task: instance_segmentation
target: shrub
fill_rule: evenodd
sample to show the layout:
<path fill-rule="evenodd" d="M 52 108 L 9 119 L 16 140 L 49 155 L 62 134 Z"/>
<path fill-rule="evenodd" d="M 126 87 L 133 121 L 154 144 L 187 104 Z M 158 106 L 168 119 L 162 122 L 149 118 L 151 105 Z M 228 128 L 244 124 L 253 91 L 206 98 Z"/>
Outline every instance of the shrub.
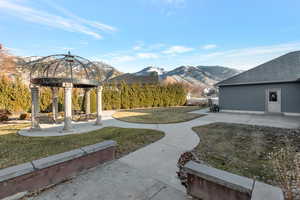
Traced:
<path fill-rule="evenodd" d="M 0 114 L 0 121 L 7 121 L 9 119 L 8 115 L 4 114 Z"/>
<path fill-rule="evenodd" d="M 26 120 L 30 119 L 30 114 L 28 113 L 21 113 L 19 117 L 20 120 Z"/>
<path fill-rule="evenodd" d="M 50 112 L 51 110 L 52 96 L 51 89 L 49 88 L 44 87 L 40 89 L 40 99 L 39 97 L 40 105 L 40 111 L 43 112 Z"/>
<path fill-rule="evenodd" d="M 187 177 L 187 173 L 184 169 L 185 164 L 189 162 L 189 161 L 193 161 L 200 162 L 198 157 L 192 151 L 188 151 L 181 154 L 179 159 L 177 163 L 177 167 L 179 168 L 179 171 L 177 171 L 177 175 L 180 180 L 182 185 L 185 187 L 189 186 L 188 185 Z"/>
<path fill-rule="evenodd" d="M 9 119 L 9 115 L 11 115 L 11 112 L 7 111 L 9 110 L 1 109 L 0 112 L 0 121 L 7 121 Z"/>
<path fill-rule="evenodd" d="M 0 78 L 0 109 L 4 109 L 9 111 L 12 112 L 27 111 L 30 109 L 31 101 L 30 93 L 29 89 L 26 85 L 22 83 L 21 79 L 17 77 L 17 78 L 13 79 L 9 78 L 6 76 L 2 75 Z"/>

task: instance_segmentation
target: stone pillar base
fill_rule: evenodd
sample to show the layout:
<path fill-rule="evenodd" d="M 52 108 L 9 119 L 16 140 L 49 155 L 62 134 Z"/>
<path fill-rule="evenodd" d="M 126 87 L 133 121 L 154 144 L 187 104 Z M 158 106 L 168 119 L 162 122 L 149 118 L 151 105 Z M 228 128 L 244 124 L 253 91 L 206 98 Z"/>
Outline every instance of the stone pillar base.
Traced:
<path fill-rule="evenodd" d="M 31 132 L 42 131 L 42 128 L 40 127 L 33 127 L 35 128 L 30 128 L 29 131 Z"/>
<path fill-rule="evenodd" d="M 64 120 L 64 124 L 63 131 L 68 131 L 72 129 L 72 120 L 67 118 Z"/>
<path fill-rule="evenodd" d="M 97 117 L 95 124 L 96 125 L 103 125 L 101 118 L 101 116 L 99 120 Z"/>
<path fill-rule="evenodd" d="M 73 133 L 75 131 L 72 129 L 64 130 L 63 128 L 60 132 L 59 130 L 59 133 Z"/>

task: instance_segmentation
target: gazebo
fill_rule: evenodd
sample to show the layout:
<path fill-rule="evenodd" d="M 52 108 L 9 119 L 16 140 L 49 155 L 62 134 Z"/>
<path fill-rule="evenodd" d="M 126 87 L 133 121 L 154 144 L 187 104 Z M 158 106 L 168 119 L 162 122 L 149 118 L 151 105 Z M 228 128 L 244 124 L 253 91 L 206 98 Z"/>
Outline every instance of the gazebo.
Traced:
<path fill-rule="evenodd" d="M 54 121 L 56 121 L 58 117 L 58 88 L 64 88 L 64 124 L 63 131 L 71 131 L 72 127 L 72 88 L 81 88 L 85 89 L 85 113 L 90 115 L 90 89 L 96 88 L 96 109 L 97 113 L 96 118 L 96 125 L 101 125 L 102 103 L 102 93 L 101 76 L 99 68 L 92 62 L 79 56 L 73 55 L 69 53 L 67 54 L 57 54 L 44 57 L 30 61 L 25 64 L 30 70 L 30 85 L 32 101 L 31 116 L 31 131 L 40 130 L 39 115 L 40 111 L 39 98 L 39 87 L 50 87 L 52 92 L 52 112 Z"/>

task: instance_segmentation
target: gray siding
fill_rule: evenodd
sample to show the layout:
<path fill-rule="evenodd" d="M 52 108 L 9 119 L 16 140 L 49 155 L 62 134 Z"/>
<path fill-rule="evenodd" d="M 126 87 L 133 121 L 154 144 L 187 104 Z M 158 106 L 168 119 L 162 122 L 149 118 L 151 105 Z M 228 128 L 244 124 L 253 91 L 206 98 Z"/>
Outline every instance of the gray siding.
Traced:
<path fill-rule="evenodd" d="M 256 111 L 265 111 L 266 89 L 271 88 L 281 88 L 281 108 L 282 112 L 300 113 L 300 83 L 283 83 L 281 84 L 271 84 L 251 85 L 229 86 L 221 86 L 219 89 L 219 103 L 221 109 L 230 110 L 235 110 Z"/>

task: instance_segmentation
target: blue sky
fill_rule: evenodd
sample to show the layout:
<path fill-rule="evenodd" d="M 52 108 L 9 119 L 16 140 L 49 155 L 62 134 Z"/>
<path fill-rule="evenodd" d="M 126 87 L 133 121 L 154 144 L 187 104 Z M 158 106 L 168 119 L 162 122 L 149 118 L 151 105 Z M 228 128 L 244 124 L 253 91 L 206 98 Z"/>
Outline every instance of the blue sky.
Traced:
<path fill-rule="evenodd" d="M 137 71 L 147 66 L 163 67 L 168 70 L 183 65 L 221 65 L 245 70 L 255 66 L 290 51 L 300 50 L 300 0 L 294 0 L 159 0 L 24 0 L 0 0 L 0 42 L 13 53 L 22 56 L 44 56 L 49 54 L 64 53 L 69 50 L 73 53 L 94 60 L 100 60 L 112 65 L 124 72 L 132 72 Z"/>

